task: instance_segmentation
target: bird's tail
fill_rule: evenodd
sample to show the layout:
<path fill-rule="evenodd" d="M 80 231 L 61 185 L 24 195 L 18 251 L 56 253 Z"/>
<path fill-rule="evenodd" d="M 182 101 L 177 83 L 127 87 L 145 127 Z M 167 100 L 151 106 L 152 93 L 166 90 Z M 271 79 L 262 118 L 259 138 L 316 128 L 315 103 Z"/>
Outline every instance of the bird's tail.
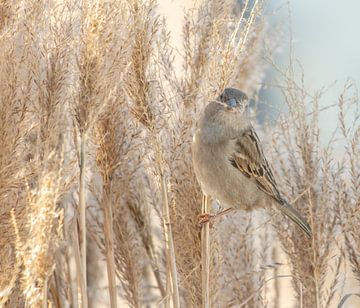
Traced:
<path fill-rule="evenodd" d="M 302 217 L 300 213 L 296 210 L 288 203 L 284 200 L 280 200 L 283 202 L 277 202 L 277 206 L 280 210 L 283 213 L 288 217 L 295 223 L 311 238 L 312 234 L 311 228 L 307 221 Z"/>

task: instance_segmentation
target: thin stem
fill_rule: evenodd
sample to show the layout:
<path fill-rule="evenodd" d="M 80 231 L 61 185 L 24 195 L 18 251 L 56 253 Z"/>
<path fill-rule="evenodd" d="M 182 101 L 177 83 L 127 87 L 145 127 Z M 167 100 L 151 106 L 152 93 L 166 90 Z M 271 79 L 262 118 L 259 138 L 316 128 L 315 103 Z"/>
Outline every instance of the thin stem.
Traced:
<path fill-rule="evenodd" d="M 256 290 L 244 301 L 237 307 L 240 308 L 241 308 L 247 305 L 247 303 L 251 300 L 257 295 L 259 294 L 263 287 L 264 287 L 268 284 L 267 283 L 275 279 L 280 278 L 291 278 L 295 279 L 297 278 L 291 275 L 279 275 L 277 276 L 271 277 L 263 282 L 263 284 Z"/>
<path fill-rule="evenodd" d="M 80 167 L 79 192 L 79 206 L 80 224 L 81 242 L 80 247 L 80 251 L 82 274 L 82 279 L 84 286 L 84 292 L 86 292 L 82 295 L 87 297 L 87 279 L 86 246 L 86 213 L 85 190 L 86 155 L 85 150 L 86 152 L 86 135 L 83 131 L 80 137 L 81 139 L 79 169 Z"/>
<path fill-rule="evenodd" d="M 260 1 L 256 0 L 254 3 L 250 13 L 250 16 L 247 22 L 246 23 L 246 29 L 242 32 L 244 32 L 244 34 L 239 41 L 236 47 L 235 48 L 236 54 L 241 55 L 241 54 L 243 51 L 244 46 L 246 45 L 249 32 L 250 32 L 251 26 L 253 23 L 258 12 L 257 7 Z"/>
<path fill-rule="evenodd" d="M 43 308 L 47 308 L 48 294 L 48 283 L 47 279 L 45 279 L 43 289 L 43 297 L 42 304 Z"/>
<path fill-rule="evenodd" d="M 314 219 L 313 214 L 314 214 L 313 210 L 312 196 L 310 191 L 308 191 L 310 217 L 311 227 L 314 233 L 313 234 L 311 239 L 312 239 L 313 262 L 314 272 L 314 277 L 315 290 L 316 308 L 320 308 L 320 291 L 319 284 L 318 265 L 317 254 L 316 250 L 315 233 Z"/>
<path fill-rule="evenodd" d="M 202 264 L 202 308 L 210 308 L 210 226 L 208 222 L 202 225 L 201 236 L 201 248 L 202 254 L 201 252 Z M 209 196 L 203 195 L 202 202 L 202 214 L 209 213 L 210 207 L 210 201 L 211 201 Z"/>
<path fill-rule="evenodd" d="M 73 245 L 75 264 L 76 262 L 76 268 L 78 285 L 80 285 L 81 299 L 82 297 L 81 305 L 77 305 L 80 307 L 87 308 L 88 305 L 85 285 L 83 279 L 82 268 L 80 253 L 79 240 L 79 236 L 76 222 L 73 223 L 74 229 Z"/>
<path fill-rule="evenodd" d="M 180 304 L 178 282 L 177 276 L 176 261 L 175 252 L 172 234 L 172 229 L 170 221 L 170 214 L 168 202 L 167 189 L 166 185 L 165 176 L 161 170 L 161 186 L 163 198 L 163 215 L 165 234 L 166 246 L 168 253 L 168 262 L 170 269 L 171 285 L 171 289 L 173 300 L 173 304 L 174 308 L 180 308 Z"/>
<path fill-rule="evenodd" d="M 116 281 L 115 270 L 114 247 L 113 222 L 112 206 L 111 202 L 109 198 L 109 193 L 112 189 L 104 190 L 103 210 L 104 212 L 104 222 L 103 224 L 105 240 L 106 259 L 108 279 L 110 300 L 110 307 L 115 308 L 117 307 L 117 294 Z"/>
<path fill-rule="evenodd" d="M 274 282 L 274 289 L 275 293 L 274 306 L 275 308 L 279 308 L 280 306 L 280 283 L 278 279 L 275 279 Z M 273 260 L 276 261 L 278 260 L 278 247 L 274 246 L 276 247 L 273 247 Z M 279 275 L 279 271 L 277 266 L 275 266 L 274 269 L 274 275 L 275 277 Z"/>
<path fill-rule="evenodd" d="M 53 299 L 54 305 L 54 307 L 59 308 L 64 307 L 63 300 L 61 297 L 60 293 L 59 295 L 59 290 L 61 290 L 59 283 L 59 278 L 55 270 L 54 273 L 54 278 L 50 285 L 50 293 Z"/>
<path fill-rule="evenodd" d="M 166 252 L 165 250 L 166 258 L 167 262 L 166 267 L 166 296 L 164 297 L 165 301 L 165 308 L 170 308 L 171 306 L 171 296 L 172 292 L 171 281 L 171 275 L 169 263 L 169 256 L 168 252 L 169 250 L 167 244 L 168 242 L 166 232 L 165 233 Z"/>
<path fill-rule="evenodd" d="M 165 288 L 164 288 L 159 269 L 155 256 L 150 246 L 149 245 L 145 245 L 145 248 L 150 260 L 151 260 L 150 267 L 151 265 L 151 270 L 153 273 L 155 277 L 160 293 L 162 298 L 165 298 L 167 293 L 166 292 Z"/>
<path fill-rule="evenodd" d="M 161 183 L 161 189 L 163 204 L 163 220 L 165 237 L 166 249 L 168 279 L 168 282 L 170 282 L 170 290 L 172 294 L 174 308 L 180 308 L 180 302 L 178 282 L 177 274 L 176 261 L 175 251 L 172 233 L 172 229 L 170 217 L 170 212 L 169 208 L 168 195 L 166 181 L 163 167 L 164 163 L 159 140 L 155 135 L 153 139 L 155 142 L 154 146 L 155 148 L 155 152 L 158 168 L 158 172 L 160 177 Z"/>
<path fill-rule="evenodd" d="M 70 307 L 74 307 L 78 306 L 78 283 L 81 274 L 78 272 L 77 265 L 75 265 L 76 270 L 76 274 L 71 270 L 72 266 L 74 260 L 75 262 L 75 256 L 73 259 L 70 255 L 72 251 L 75 251 L 75 243 L 76 241 L 78 247 L 79 241 L 78 235 L 72 232 L 72 228 L 70 227 L 68 228 L 64 228 L 65 232 L 65 237 L 68 242 L 73 243 L 73 247 L 67 247 L 66 250 L 66 257 L 65 255 L 67 267 L 66 274 L 66 279 L 70 286 L 70 290 L 68 294 L 67 295 L 70 305 Z M 76 228 L 76 223 L 77 222 L 73 223 Z M 76 280 L 74 275 L 76 275 Z M 72 234 L 72 236 L 69 235 Z M 80 265 L 80 260 L 79 263 Z"/>
<path fill-rule="evenodd" d="M 164 297 L 166 296 L 166 292 L 164 288 L 163 284 L 161 280 L 160 272 L 156 263 L 156 268 L 153 263 L 151 263 L 151 267 L 153 272 L 162 297 Z"/>

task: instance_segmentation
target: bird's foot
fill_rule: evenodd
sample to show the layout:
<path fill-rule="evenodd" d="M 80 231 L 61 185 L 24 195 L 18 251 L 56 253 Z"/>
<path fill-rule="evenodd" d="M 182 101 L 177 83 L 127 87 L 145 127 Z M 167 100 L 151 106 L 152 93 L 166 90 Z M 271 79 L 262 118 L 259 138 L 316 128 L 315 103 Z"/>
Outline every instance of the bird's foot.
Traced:
<path fill-rule="evenodd" d="M 198 222 L 200 226 L 211 221 L 216 215 L 214 215 L 207 213 L 203 213 L 198 215 L 199 222 Z"/>
<path fill-rule="evenodd" d="M 199 224 L 200 226 L 206 223 L 210 223 L 210 226 L 212 226 L 212 224 L 215 218 L 222 216 L 235 209 L 231 208 L 228 208 L 216 214 L 203 213 L 199 215 L 198 216 L 199 220 Z"/>

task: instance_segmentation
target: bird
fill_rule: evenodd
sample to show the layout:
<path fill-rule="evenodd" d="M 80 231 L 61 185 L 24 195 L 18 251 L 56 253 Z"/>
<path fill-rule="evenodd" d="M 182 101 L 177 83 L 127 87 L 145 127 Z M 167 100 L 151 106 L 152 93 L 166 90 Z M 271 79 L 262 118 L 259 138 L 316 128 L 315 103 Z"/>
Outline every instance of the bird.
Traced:
<path fill-rule="evenodd" d="M 270 166 L 264 154 L 260 140 L 249 120 L 249 99 L 245 93 L 235 88 L 226 88 L 215 100 L 208 103 L 200 115 L 193 138 L 192 147 L 192 156 L 194 172 L 204 194 L 218 200 L 220 204 L 229 208 L 250 211 L 260 208 L 276 208 L 288 217 L 311 238 L 312 232 L 310 226 L 297 210 L 291 206 L 281 194 Z M 202 218 L 206 223 L 212 215 L 205 213 Z"/>

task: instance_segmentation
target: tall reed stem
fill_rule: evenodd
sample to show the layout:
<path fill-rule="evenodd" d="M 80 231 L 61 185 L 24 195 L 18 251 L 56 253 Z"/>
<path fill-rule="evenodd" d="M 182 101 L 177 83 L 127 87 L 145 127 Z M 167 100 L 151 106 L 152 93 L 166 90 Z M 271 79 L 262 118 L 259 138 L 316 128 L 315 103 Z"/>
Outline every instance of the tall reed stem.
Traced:
<path fill-rule="evenodd" d="M 173 300 L 173 304 L 174 308 L 180 308 L 179 290 L 178 283 L 177 275 L 176 262 L 175 252 L 172 233 L 172 229 L 170 219 L 170 214 L 168 202 L 167 190 L 166 185 L 165 176 L 162 172 L 161 177 L 161 184 L 163 199 L 163 216 L 165 233 L 166 247 L 168 251 L 168 260 L 170 268 L 171 280 L 170 278 L 171 284 L 171 289 Z"/>
<path fill-rule="evenodd" d="M 85 193 L 85 189 L 86 155 L 86 134 L 82 131 L 80 137 L 81 138 L 80 143 L 81 141 L 80 150 L 80 159 L 79 166 L 80 170 L 79 189 L 79 205 L 80 227 L 81 237 L 80 254 L 81 260 L 82 278 L 84 287 L 84 291 L 83 296 L 87 298 L 87 278 L 86 247 L 87 246 L 86 239 L 87 232 L 86 229 L 86 210 Z M 85 301 L 83 297 L 83 303 L 87 303 L 87 299 Z"/>
<path fill-rule="evenodd" d="M 202 308 L 210 308 L 210 227 L 209 223 L 202 224 L 201 237 L 201 242 L 202 276 Z M 209 213 L 210 207 L 211 198 L 209 196 L 203 195 L 202 202 L 202 214 Z"/>
<path fill-rule="evenodd" d="M 79 242 L 79 238 L 78 229 L 76 221 L 73 224 L 74 228 L 73 245 L 74 257 L 76 265 L 77 279 L 78 285 L 80 285 L 81 299 L 81 307 L 83 308 L 87 308 L 88 304 L 86 291 L 85 284 L 84 285 L 82 270 L 83 272 L 81 261 L 80 251 Z M 77 306 L 80 307 L 80 305 Z"/>
<path fill-rule="evenodd" d="M 320 308 L 320 294 L 319 281 L 318 264 L 318 260 L 316 251 L 315 234 L 314 216 L 313 215 L 314 211 L 313 210 L 312 195 L 310 189 L 308 192 L 309 207 L 311 228 L 312 228 L 313 232 L 311 240 L 312 240 L 313 261 L 314 273 L 313 271 L 314 278 L 316 302 L 316 308 Z"/>
<path fill-rule="evenodd" d="M 112 205 L 109 196 L 111 189 L 109 189 L 104 191 L 103 209 L 104 213 L 104 221 L 103 226 L 104 230 L 105 242 L 106 257 L 108 280 L 109 286 L 110 304 L 111 308 L 117 308 L 117 296 L 116 281 L 115 270 L 114 247 L 113 222 Z"/>
<path fill-rule="evenodd" d="M 170 271 L 170 288 L 172 295 L 174 308 L 180 308 L 179 288 L 178 283 L 177 273 L 175 252 L 172 231 L 169 206 L 168 199 L 168 195 L 166 181 L 163 166 L 163 159 L 161 150 L 160 145 L 160 141 L 155 137 L 156 142 L 155 147 L 155 151 L 158 167 L 158 171 L 160 176 L 161 182 L 161 189 L 163 204 L 163 219 L 165 236 L 166 248 L 167 263 L 167 267 Z"/>
<path fill-rule="evenodd" d="M 42 304 L 43 308 L 47 308 L 48 304 L 47 306 L 48 296 L 48 279 L 45 279 L 43 289 L 43 299 Z"/>

